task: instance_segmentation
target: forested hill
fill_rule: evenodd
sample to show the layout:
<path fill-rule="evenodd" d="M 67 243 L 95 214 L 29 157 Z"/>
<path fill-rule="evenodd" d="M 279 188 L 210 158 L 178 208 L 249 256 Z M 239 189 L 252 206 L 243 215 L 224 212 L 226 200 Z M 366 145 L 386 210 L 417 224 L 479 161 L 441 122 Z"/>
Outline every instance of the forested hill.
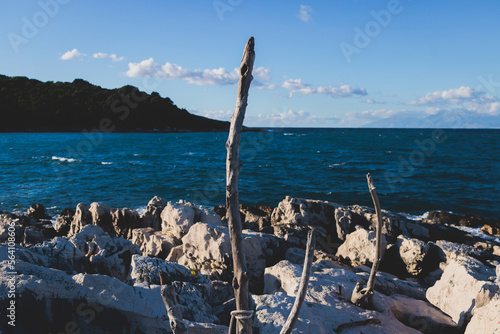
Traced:
<path fill-rule="evenodd" d="M 140 91 L 135 87 L 129 85 L 116 89 L 105 89 L 81 79 L 75 79 L 72 83 L 66 82 L 44 82 L 24 77 L 8 77 L 0 74 L 0 132 L 24 131 L 35 132 L 70 132 L 97 129 L 104 132 L 121 131 L 225 131 L 229 130 L 229 123 L 190 114 L 187 110 L 179 108 L 168 98 L 163 98 L 157 93 L 148 94 Z"/>

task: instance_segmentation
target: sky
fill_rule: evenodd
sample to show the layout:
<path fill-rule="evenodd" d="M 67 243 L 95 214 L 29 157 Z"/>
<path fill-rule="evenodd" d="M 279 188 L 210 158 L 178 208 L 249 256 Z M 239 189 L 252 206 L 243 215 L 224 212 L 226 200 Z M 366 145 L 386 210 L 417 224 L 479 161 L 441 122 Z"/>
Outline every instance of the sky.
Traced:
<path fill-rule="evenodd" d="M 0 74 L 33 78 L 43 81 L 71 81 L 80 78 L 105 88 L 117 88 L 129 84 L 149 93 L 154 91 L 173 100 L 176 105 L 196 114 L 228 121 L 235 107 L 238 78 L 237 74 L 245 44 L 251 35 L 255 38 L 256 59 L 244 125 L 263 127 L 476 127 L 500 127 L 500 2 L 493 0 L 464 1 L 460 0 L 427 1 L 421 0 L 325 0 L 277 1 L 245 0 L 168 1 L 164 0 L 121 1 L 33 0 L 0 0 Z"/>

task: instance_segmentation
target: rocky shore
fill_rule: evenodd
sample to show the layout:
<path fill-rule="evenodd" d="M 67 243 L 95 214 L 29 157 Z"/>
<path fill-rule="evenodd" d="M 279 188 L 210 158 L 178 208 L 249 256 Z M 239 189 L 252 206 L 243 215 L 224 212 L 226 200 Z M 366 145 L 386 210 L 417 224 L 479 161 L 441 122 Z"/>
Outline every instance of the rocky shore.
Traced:
<path fill-rule="evenodd" d="M 374 309 L 369 310 L 353 305 L 349 300 L 357 282 L 366 283 L 375 252 L 375 211 L 371 208 L 357 205 L 347 206 L 329 202 L 287 197 L 276 207 L 241 207 L 241 218 L 244 223 L 243 242 L 250 279 L 254 333 L 279 333 L 289 314 L 299 287 L 308 230 L 313 226 L 317 234 L 317 243 L 307 295 L 293 333 L 500 333 L 500 242 L 494 238 L 483 239 L 455 226 L 482 228 L 483 232 L 500 238 L 500 220 L 489 220 L 474 216 L 460 216 L 442 212 L 430 212 L 426 219 L 412 220 L 398 214 L 383 211 L 383 231 L 384 253 L 375 284 Z M 149 203 L 144 213 L 125 208 L 112 208 L 102 203 L 80 204 L 74 209 L 64 209 L 58 217 L 48 217 L 42 205 L 34 205 L 24 214 L 0 212 L 0 308 L 8 312 L 0 322 L 0 332 L 27 333 L 172 333 L 160 292 L 159 270 L 165 272 L 177 294 L 181 312 L 190 333 L 227 333 L 231 312 L 235 307 L 232 280 L 232 254 L 224 206 L 209 208 L 182 201 L 172 203 L 155 196 Z"/>

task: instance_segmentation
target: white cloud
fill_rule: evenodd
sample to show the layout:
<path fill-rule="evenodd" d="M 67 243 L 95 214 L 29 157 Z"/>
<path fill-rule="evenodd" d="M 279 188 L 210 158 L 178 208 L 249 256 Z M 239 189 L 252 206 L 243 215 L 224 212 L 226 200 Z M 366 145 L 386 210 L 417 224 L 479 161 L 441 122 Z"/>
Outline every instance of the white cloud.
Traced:
<path fill-rule="evenodd" d="M 299 13 L 297 16 L 300 20 L 307 23 L 308 22 L 312 19 L 312 15 L 313 11 L 312 7 L 307 5 L 300 5 L 300 8 Z"/>
<path fill-rule="evenodd" d="M 260 114 L 256 117 L 252 117 L 250 116 L 247 118 L 249 126 L 268 127 L 331 127 L 338 126 L 340 119 L 332 116 L 320 116 L 312 114 L 310 112 L 303 110 L 296 111 L 291 109 L 285 109 L 281 112 L 274 112 L 270 114 Z"/>
<path fill-rule="evenodd" d="M 260 81 L 262 81 L 267 82 L 271 80 L 270 71 L 270 69 L 269 68 L 259 67 L 258 68 L 254 68 L 253 73 L 254 78 Z"/>
<path fill-rule="evenodd" d="M 410 105 L 425 105 L 441 103 L 447 103 L 456 104 L 470 100 L 478 98 L 484 93 L 476 91 L 476 90 L 470 87 L 463 86 L 458 88 L 441 91 L 430 92 L 426 94 L 424 98 L 416 99 L 407 103 Z"/>
<path fill-rule="evenodd" d="M 297 93 L 303 95 L 318 94 L 322 94 L 334 97 L 349 97 L 355 95 L 367 95 L 366 89 L 362 88 L 354 88 L 349 85 L 345 84 L 341 84 L 338 86 L 321 86 L 315 87 L 309 84 L 303 83 L 301 79 L 287 79 L 282 85 L 282 87 L 290 91 L 289 96 L 291 97 Z"/>
<path fill-rule="evenodd" d="M 81 59 L 87 55 L 83 54 L 80 52 L 75 48 L 74 49 L 66 52 L 59 58 L 62 60 L 68 60 L 77 59 Z"/>
<path fill-rule="evenodd" d="M 221 110 L 217 111 L 205 111 L 203 112 L 191 111 L 197 114 L 208 118 L 220 120 L 225 121 L 230 121 L 232 116 L 233 112 L 232 110 Z"/>
<path fill-rule="evenodd" d="M 378 101 L 371 99 L 366 99 L 364 102 L 368 104 L 386 104 L 386 102 L 384 101 Z"/>
<path fill-rule="evenodd" d="M 184 79 L 188 84 L 205 85 L 228 85 L 237 84 L 239 79 L 238 69 L 229 72 L 226 68 L 204 69 L 186 69 L 179 65 L 168 62 L 161 66 L 152 58 L 136 63 L 131 62 L 128 64 L 129 70 L 124 74 L 129 77 L 147 77 L 145 76 L 157 77 L 165 79 Z M 264 81 L 270 80 L 270 70 L 262 67 L 254 69 L 254 76 L 258 79 Z"/>
<path fill-rule="evenodd" d="M 93 54 L 93 58 L 98 59 L 109 59 L 113 61 L 123 61 L 124 59 L 124 57 L 119 57 L 115 54 L 110 54 L 99 52 Z"/>

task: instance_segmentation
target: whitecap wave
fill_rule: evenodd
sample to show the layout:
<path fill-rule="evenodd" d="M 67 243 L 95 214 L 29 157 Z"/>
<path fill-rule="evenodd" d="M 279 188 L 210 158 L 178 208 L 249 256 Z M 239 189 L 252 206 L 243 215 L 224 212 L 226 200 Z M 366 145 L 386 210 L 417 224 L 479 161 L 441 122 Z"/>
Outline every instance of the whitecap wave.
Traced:
<path fill-rule="evenodd" d="M 102 165 L 110 165 L 114 163 L 111 162 L 101 162 Z"/>
<path fill-rule="evenodd" d="M 62 157 L 52 156 L 51 160 L 56 160 L 62 162 L 74 162 L 79 161 L 73 158 L 68 158 Z"/>

